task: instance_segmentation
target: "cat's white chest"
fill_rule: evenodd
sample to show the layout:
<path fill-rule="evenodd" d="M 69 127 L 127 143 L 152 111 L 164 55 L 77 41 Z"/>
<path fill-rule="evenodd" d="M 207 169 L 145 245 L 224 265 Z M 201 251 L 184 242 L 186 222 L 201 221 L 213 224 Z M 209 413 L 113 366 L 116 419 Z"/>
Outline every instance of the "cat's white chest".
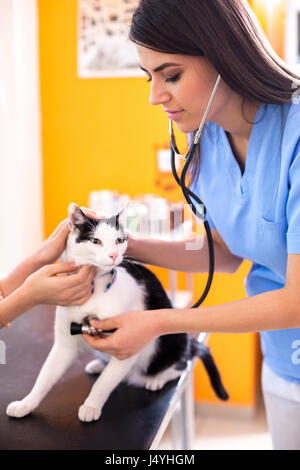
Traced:
<path fill-rule="evenodd" d="M 94 293 L 84 305 L 76 307 L 75 308 L 82 318 L 88 315 L 94 315 L 101 319 L 106 319 L 130 311 L 144 310 L 144 293 L 142 287 L 138 285 L 135 279 L 130 276 L 124 268 L 118 266 L 117 271 L 116 281 L 107 290 L 107 286 L 111 279 L 110 275 L 95 278 Z"/>

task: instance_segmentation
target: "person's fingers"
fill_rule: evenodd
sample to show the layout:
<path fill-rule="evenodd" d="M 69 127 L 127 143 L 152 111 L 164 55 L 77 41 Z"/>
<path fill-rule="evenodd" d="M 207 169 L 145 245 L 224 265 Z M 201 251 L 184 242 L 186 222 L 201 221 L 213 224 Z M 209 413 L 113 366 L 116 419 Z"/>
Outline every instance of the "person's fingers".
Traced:
<path fill-rule="evenodd" d="M 87 284 L 91 283 L 96 273 L 96 268 L 97 267 L 93 266 L 86 265 L 81 268 L 80 269 L 76 275 L 75 273 L 75 280 L 78 279 L 78 283 L 79 282 Z"/>
<path fill-rule="evenodd" d="M 95 266 L 91 266 L 90 269 L 89 273 L 87 277 L 87 282 L 90 283 L 93 281 L 96 274 L 97 269 L 96 268 Z"/>
<path fill-rule="evenodd" d="M 70 230 L 69 224 L 69 220 L 70 219 L 66 218 L 58 224 L 58 225 L 54 231 L 50 236 L 49 239 L 51 239 L 55 237 L 64 235 L 66 236 L 69 234 Z"/>
<path fill-rule="evenodd" d="M 69 295 L 70 299 L 69 298 L 68 305 L 70 306 L 81 305 L 83 304 L 91 297 L 92 293 L 92 287 L 88 290 L 83 291 L 85 292 L 79 292 L 81 293 L 75 292 L 72 296 L 71 294 Z"/>
<path fill-rule="evenodd" d="M 112 339 L 113 334 L 106 337 L 107 338 L 102 338 L 98 336 L 97 337 L 93 337 L 89 335 L 85 334 L 84 333 L 83 337 L 88 344 L 93 348 L 107 353 L 112 354 L 116 351 L 115 350 L 113 343 L 113 337 Z"/>
<path fill-rule="evenodd" d="M 60 234 L 69 234 L 70 230 L 70 223 L 69 218 L 68 218 L 61 222 L 61 224 L 59 226 L 59 230 Z"/>
<path fill-rule="evenodd" d="M 44 266 L 44 271 L 47 275 L 52 276 L 56 275 L 57 274 L 73 272 L 77 270 L 79 268 L 75 263 L 71 262 L 63 262 L 59 263 L 56 263 Z"/>
<path fill-rule="evenodd" d="M 91 325 L 95 327 L 104 331 L 112 330 L 120 328 L 121 324 L 119 319 L 117 318 L 119 317 L 113 317 L 108 319 L 102 320 L 91 319 Z"/>
<path fill-rule="evenodd" d="M 87 301 L 90 297 L 92 295 L 92 291 L 93 287 L 91 283 L 87 284 L 78 284 L 74 286 L 70 286 L 68 283 L 59 284 L 61 289 L 62 287 L 62 292 L 61 305 L 65 305 L 69 306 L 76 305 L 81 305 Z"/>
<path fill-rule="evenodd" d="M 68 278 L 68 284 L 70 287 L 75 286 L 84 282 L 87 277 L 89 273 L 92 268 L 88 265 L 83 265 L 79 267 L 77 272 L 73 275 Z"/>
<path fill-rule="evenodd" d="M 65 219 L 59 223 L 58 227 L 57 225 L 57 230 L 60 231 L 65 229 L 68 228 L 69 218 L 67 218 Z"/>
<path fill-rule="evenodd" d="M 65 287 L 67 288 L 71 288 L 73 287 L 78 289 L 78 286 L 83 288 L 84 289 L 89 287 L 96 273 L 96 269 L 94 266 L 84 265 L 79 268 L 78 272 L 71 276 L 68 276 L 64 278 Z"/>

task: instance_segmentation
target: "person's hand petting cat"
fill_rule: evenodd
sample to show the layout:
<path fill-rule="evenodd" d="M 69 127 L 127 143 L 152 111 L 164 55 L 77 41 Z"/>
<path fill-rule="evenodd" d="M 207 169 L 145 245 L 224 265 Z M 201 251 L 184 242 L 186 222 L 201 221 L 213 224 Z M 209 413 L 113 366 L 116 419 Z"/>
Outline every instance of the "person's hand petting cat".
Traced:
<path fill-rule="evenodd" d="M 64 251 L 67 238 L 70 232 L 69 220 L 65 218 L 56 228 L 53 232 L 41 245 L 38 249 L 20 263 L 5 277 L 0 282 L 0 288 L 4 296 L 4 300 L 0 303 L 0 318 L 2 318 L 2 322 L 0 322 L 0 328 L 3 327 L 3 317 L 7 323 L 12 320 L 22 313 L 36 305 L 41 304 L 72 305 L 80 305 L 88 299 L 91 293 L 93 287 L 91 283 L 95 274 L 95 268 L 87 266 L 78 267 L 71 263 L 60 263 L 52 264 L 57 261 Z M 87 214 L 97 218 L 97 213 L 88 209 L 82 208 Z M 72 273 L 72 276 L 61 276 L 62 273 Z"/>
<path fill-rule="evenodd" d="M 70 232 L 69 218 L 67 218 L 61 222 L 50 236 L 44 241 L 39 249 L 33 255 L 35 259 L 43 265 L 52 263 L 56 261 L 61 255 L 65 248 L 66 240 Z M 96 212 L 90 209 L 84 207 L 80 207 L 86 215 L 92 217 L 96 219 L 100 219 Z"/>
<path fill-rule="evenodd" d="M 79 267 L 68 262 L 46 265 L 31 275 L 24 281 L 23 288 L 26 292 L 26 296 L 31 300 L 32 306 L 42 304 L 67 305 L 80 305 L 84 303 L 90 298 L 93 287 L 92 282 L 96 272 L 96 268 L 86 265 Z M 71 273 L 78 270 L 73 276 L 58 276 L 62 273 Z"/>
<path fill-rule="evenodd" d="M 49 237 L 43 242 L 39 248 L 33 255 L 34 258 L 43 265 L 48 264 L 54 263 L 61 255 L 65 248 L 66 240 L 70 232 L 69 223 L 68 217 L 60 223 Z"/>

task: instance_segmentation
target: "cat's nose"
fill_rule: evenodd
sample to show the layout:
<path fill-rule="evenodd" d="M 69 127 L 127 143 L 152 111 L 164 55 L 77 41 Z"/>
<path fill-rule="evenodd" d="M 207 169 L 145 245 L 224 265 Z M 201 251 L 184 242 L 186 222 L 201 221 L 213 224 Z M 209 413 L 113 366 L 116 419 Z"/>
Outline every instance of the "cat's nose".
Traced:
<path fill-rule="evenodd" d="M 115 261 L 118 255 L 118 253 L 112 253 L 108 255 L 113 261 Z"/>

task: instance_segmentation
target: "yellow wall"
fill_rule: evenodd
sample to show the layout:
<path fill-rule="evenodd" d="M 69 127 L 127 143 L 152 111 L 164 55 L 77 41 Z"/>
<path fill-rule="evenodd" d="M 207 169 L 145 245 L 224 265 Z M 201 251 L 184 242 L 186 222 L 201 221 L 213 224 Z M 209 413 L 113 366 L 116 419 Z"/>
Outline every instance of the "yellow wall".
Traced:
<path fill-rule="evenodd" d="M 134 195 L 149 192 L 169 196 L 155 184 L 157 173 L 154 151 L 155 145 L 168 146 L 168 123 L 161 110 L 150 105 L 148 101 L 150 86 L 144 78 L 78 79 L 76 68 L 76 27 L 77 13 L 75 0 L 39 0 L 42 125 L 44 176 L 45 232 L 48 236 L 58 223 L 67 216 L 67 205 L 73 201 L 81 205 L 87 205 L 89 191 L 96 189 L 114 189 Z M 230 404 L 253 406 L 255 402 L 255 393 L 260 360 L 257 335 L 250 334 L 236 335 L 213 334 L 209 342 L 231 397 Z M 216 275 L 213 287 L 204 305 L 223 303 L 245 296 L 243 282 L 251 263 L 245 262 L 236 275 Z M 196 375 L 196 400 L 215 401 L 200 363 Z M 195 275 L 195 297 L 201 293 L 206 281 L 206 275 Z M 155 270 L 167 287 L 167 273 L 163 270 Z M 171 197 L 178 198 L 179 192 L 174 190 Z"/>
<path fill-rule="evenodd" d="M 286 14 L 287 0 L 251 0 L 250 4 L 254 12 L 258 18 L 260 22 L 263 29 L 277 54 L 284 60 L 284 48 L 285 26 Z"/>
<path fill-rule="evenodd" d="M 73 201 L 85 206 L 90 191 L 94 189 L 115 189 L 133 194 L 155 191 L 153 183 L 156 176 L 153 144 L 168 145 L 168 123 L 163 113 L 148 103 L 149 85 L 144 78 L 102 79 L 78 79 L 76 71 L 76 0 L 39 0 L 42 119 L 42 127 L 44 170 L 45 230 L 48 235 L 60 220 L 66 217 L 68 204 Z"/>
<path fill-rule="evenodd" d="M 261 365 L 261 356 L 259 342 L 259 338 L 257 334 L 212 334 L 209 338 L 208 344 L 214 356 L 216 362 L 219 367 L 225 387 L 229 393 L 230 397 L 228 402 L 220 402 L 215 396 L 210 385 L 202 364 L 198 363 L 195 376 L 195 396 L 197 401 L 223 405 L 237 406 L 254 407 L 256 403 L 258 386 L 259 382 Z M 237 273 L 233 275 L 227 274 L 215 274 L 213 284 L 210 292 L 203 305 L 205 306 L 221 304 L 236 300 L 246 296 L 243 282 L 251 266 L 250 262 L 244 261 Z M 196 275 L 196 292 L 201 293 L 207 277 L 203 275 Z M 197 313 L 201 316 L 201 310 Z"/>

